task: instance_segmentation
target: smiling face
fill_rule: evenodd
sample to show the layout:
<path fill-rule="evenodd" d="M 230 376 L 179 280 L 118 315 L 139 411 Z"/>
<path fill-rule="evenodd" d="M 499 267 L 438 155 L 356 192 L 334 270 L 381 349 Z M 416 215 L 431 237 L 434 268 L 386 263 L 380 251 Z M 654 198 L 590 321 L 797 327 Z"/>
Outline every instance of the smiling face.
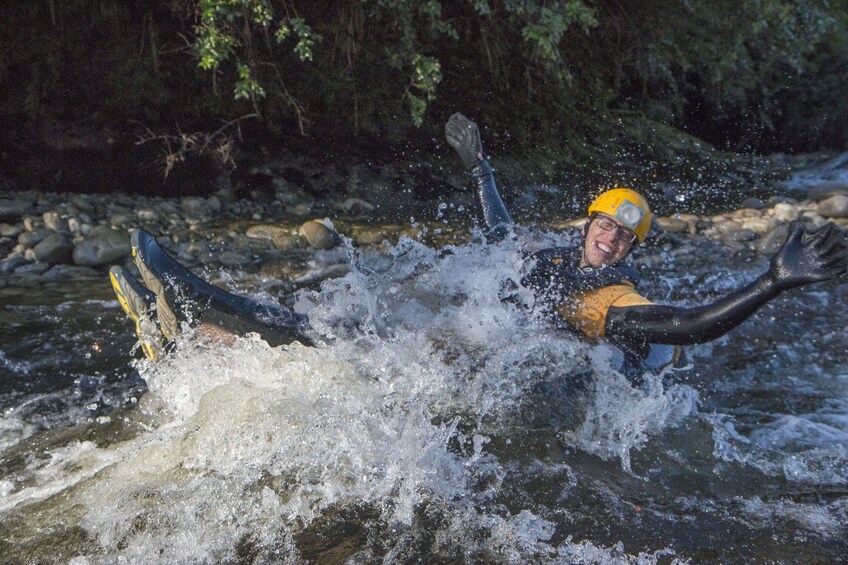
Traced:
<path fill-rule="evenodd" d="M 583 252 L 580 264 L 581 268 L 588 267 L 597 268 L 609 265 L 614 265 L 624 259 L 635 243 L 635 235 L 619 221 L 604 214 L 598 214 L 589 220 L 584 232 L 584 239 Z"/>

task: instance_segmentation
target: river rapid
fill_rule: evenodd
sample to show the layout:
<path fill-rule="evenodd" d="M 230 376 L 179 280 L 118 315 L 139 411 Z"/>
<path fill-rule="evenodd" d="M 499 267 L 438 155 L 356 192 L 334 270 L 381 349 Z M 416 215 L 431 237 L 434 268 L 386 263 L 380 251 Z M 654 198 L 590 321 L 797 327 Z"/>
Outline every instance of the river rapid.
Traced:
<path fill-rule="evenodd" d="M 136 338 L 105 279 L 0 289 L 0 556 L 7 563 L 457 563 L 528 563 L 840 562 L 848 558 L 848 379 L 845 313 L 848 285 L 844 279 L 792 291 L 772 302 L 739 328 L 713 343 L 686 348 L 687 367 L 649 375 L 637 386 L 616 371 L 616 350 L 556 330 L 529 310 L 500 300 L 502 282 L 518 278 L 525 249 L 575 243 L 575 232 L 520 230 L 514 239 L 487 246 L 479 235 L 436 247 L 407 236 L 390 245 L 313 252 L 308 276 L 345 264 L 348 274 L 287 295 L 259 276 L 231 270 L 203 273 L 210 279 L 263 300 L 282 300 L 309 316 L 317 346 L 270 347 L 251 334 L 227 346 L 188 336 L 158 365 L 128 354 Z M 697 305 L 749 282 L 766 269 L 768 260 L 706 239 L 660 240 L 638 250 L 642 293 L 657 302 Z"/>

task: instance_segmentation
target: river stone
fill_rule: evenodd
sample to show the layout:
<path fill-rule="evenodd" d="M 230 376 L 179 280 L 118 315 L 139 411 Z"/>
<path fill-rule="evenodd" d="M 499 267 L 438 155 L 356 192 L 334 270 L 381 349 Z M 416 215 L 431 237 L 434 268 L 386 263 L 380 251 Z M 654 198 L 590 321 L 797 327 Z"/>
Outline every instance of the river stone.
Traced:
<path fill-rule="evenodd" d="M 654 221 L 659 228 L 669 233 L 680 233 L 687 232 L 689 228 L 688 223 L 680 219 L 672 217 L 657 217 Z"/>
<path fill-rule="evenodd" d="M 38 228 L 31 231 L 25 231 L 19 234 L 18 239 L 18 243 L 26 247 L 31 248 L 41 242 L 53 232 L 44 228 Z"/>
<path fill-rule="evenodd" d="M 724 231 L 722 237 L 723 241 L 731 243 L 736 242 L 745 242 L 754 240 L 759 236 L 750 229 L 740 228 L 730 229 Z"/>
<path fill-rule="evenodd" d="M 257 239 L 264 239 L 273 241 L 276 238 L 288 234 L 288 230 L 280 226 L 267 224 L 257 224 L 249 227 L 245 232 L 247 237 Z"/>
<path fill-rule="evenodd" d="M 129 235 L 125 232 L 115 230 L 105 226 L 101 226 L 92 230 L 83 241 L 77 244 L 73 251 L 73 262 L 81 266 L 95 267 L 109 265 L 118 262 L 131 253 L 131 247 Z"/>
<path fill-rule="evenodd" d="M 824 217 L 833 218 L 841 218 L 848 217 L 848 196 L 842 194 L 838 194 L 829 197 L 819 203 L 817 210 L 818 214 Z"/>
<path fill-rule="evenodd" d="M 310 204 L 306 203 L 301 203 L 295 205 L 286 207 L 286 211 L 287 213 L 296 217 L 301 217 L 308 216 L 311 212 L 311 208 Z"/>
<path fill-rule="evenodd" d="M 160 217 L 156 210 L 149 208 L 143 208 L 136 211 L 136 215 L 139 220 L 145 222 L 150 222 L 159 221 Z"/>
<path fill-rule="evenodd" d="M 221 201 L 216 195 L 212 195 L 207 198 L 206 203 L 207 208 L 211 214 L 219 214 L 222 209 Z"/>
<path fill-rule="evenodd" d="M 0 237 L 8 237 L 17 238 L 22 232 L 22 226 L 15 224 L 0 223 Z"/>
<path fill-rule="evenodd" d="M 826 198 L 834 194 L 848 194 L 848 185 L 841 183 L 828 183 L 813 187 L 808 191 L 807 198 L 813 201 L 818 201 Z"/>
<path fill-rule="evenodd" d="M 250 263 L 249 259 L 244 255 L 236 251 L 227 250 L 216 254 L 215 253 L 217 261 L 223 266 L 229 268 L 238 268 L 246 266 Z"/>
<path fill-rule="evenodd" d="M 28 262 L 15 269 L 14 273 L 17 275 L 40 275 L 50 269 L 50 265 L 45 263 L 37 262 Z"/>
<path fill-rule="evenodd" d="M 38 230 L 39 228 L 43 228 L 43 222 L 40 218 L 38 219 L 31 216 L 24 216 L 22 221 L 25 231 L 32 232 Z"/>
<path fill-rule="evenodd" d="M 119 229 L 125 232 L 126 228 L 131 227 L 137 224 L 137 217 L 135 213 L 129 212 L 131 213 L 118 213 L 111 216 L 109 220 L 111 226 Z"/>
<path fill-rule="evenodd" d="M 778 250 L 785 240 L 789 232 L 789 224 L 780 224 L 758 241 L 756 247 L 758 252 L 764 255 L 773 255 Z"/>
<path fill-rule="evenodd" d="M 746 208 L 760 210 L 766 207 L 765 201 L 755 197 L 749 197 L 744 200 L 741 204 L 741 208 Z"/>
<path fill-rule="evenodd" d="M 209 216 L 209 211 L 207 205 L 206 200 L 200 197 L 184 197 L 181 201 L 181 206 L 185 214 L 192 218 L 203 219 Z"/>
<path fill-rule="evenodd" d="M 83 235 L 83 225 L 79 218 L 75 217 L 70 217 L 67 221 L 69 233 L 74 236 L 79 236 Z"/>
<path fill-rule="evenodd" d="M 10 274 L 16 271 L 16 269 L 30 262 L 21 254 L 13 254 L 4 259 L 0 260 L 0 274 Z"/>
<path fill-rule="evenodd" d="M 775 219 L 782 222 L 790 222 L 795 220 L 800 216 L 800 212 L 794 205 L 787 203 L 776 203 L 772 209 L 772 214 Z"/>
<path fill-rule="evenodd" d="M 69 232 L 67 223 L 60 215 L 58 211 L 48 211 L 43 214 L 44 224 L 46 228 L 56 232 L 63 233 Z"/>
<path fill-rule="evenodd" d="M 167 217 L 173 215 L 178 215 L 180 211 L 179 208 L 172 203 L 167 201 L 159 201 L 154 204 L 155 211 L 156 209 L 161 216 Z"/>
<path fill-rule="evenodd" d="M 17 244 L 15 239 L 8 237 L 0 237 L 0 257 L 4 257 L 8 255 Z"/>
<path fill-rule="evenodd" d="M 67 264 L 59 264 L 52 267 L 41 275 L 43 280 L 76 280 L 84 278 L 102 278 L 102 273 L 92 268 Z"/>
<path fill-rule="evenodd" d="M 305 237 L 299 233 L 294 233 L 292 234 L 287 234 L 273 240 L 273 244 L 275 248 L 281 251 L 290 251 L 307 248 L 308 244 Z"/>
<path fill-rule="evenodd" d="M 300 228 L 300 232 L 306 239 L 310 246 L 314 248 L 323 250 L 330 249 L 336 245 L 339 241 L 339 237 L 337 233 L 325 225 L 323 221 L 318 219 L 314 219 L 304 223 Z"/>
<path fill-rule="evenodd" d="M 71 198 L 70 202 L 76 207 L 80 210 L 88 212 L 94 212 L 96 207 L 92 204 L 91 199 L 88 195 L 76 195 Z"/>
<path fill-rule="evenodd" d="M 742 228 L 750 230 L 761 235 L 768 233 L 775 228 L 778 223 L 776 219 L 772 217 L 765 216 L 763 217 L 747 218 L 742 221 Z"/>
<path fill-rule="evenodd" d="M 807 211 L 802 214 L 801 218 L 806 221 L 814 227 L 820 226 L 824 224 L 828 221 L 825 218 L 814 211 Z"/>
<path fill-rule="evenodd" d="M 768 198 L 767 203 L 770 207 L 780 203 L 785 204 L 797 204 L 798 200 L 794 198 L 788 196 L 782 195 L 773 195 Z"/>
<path fill-rule="evenodd" d="M 371 204 L 363 199 L 357 198 L 351 198 L 353 197 L 345 199 L 342 203 L 336 205 L 336 207 L 350 213 L 355 207 L 363 211 L 372 211 L 376 208 Z"/>
<path fill-rule="evenodd" d="M 11 198 L 0 198 L 0 221 L 19 221 L 24 214 L 28 212 L 33 203 L 32 199 L 21 197 L 13 197 Z"/>
<path fill-rule="evenodd" d="M 67 237 L 62 234 L 54 232 L 36 245 L 33 249 L 36 260 L 51 265 L 67 263 L 71 261 L 74 248 L 74 244 Z"/>

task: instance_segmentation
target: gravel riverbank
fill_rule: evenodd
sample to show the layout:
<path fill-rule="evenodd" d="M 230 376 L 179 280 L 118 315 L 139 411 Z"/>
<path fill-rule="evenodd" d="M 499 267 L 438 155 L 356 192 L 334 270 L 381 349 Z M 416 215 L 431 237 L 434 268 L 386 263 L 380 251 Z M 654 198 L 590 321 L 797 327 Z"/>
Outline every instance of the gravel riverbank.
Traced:
<path fill-rule="evenodd" d="M 379 178 L 370 180 L 371 190 L 361 191 L 362 197 L 333 198 L 330 190 L 322 198 L 299 189 L 282 177 L 269 176 L 263 191 L 234 190 L 227 177 L 218 178 L 218 191 L 206 197 L 161 198 L 118 194 L 73 194 L 28 192 L 6 193 L 0 199 L 0 286 L 23 286 L 45 280 L 52 281 L 85 277 L 104 277 L 109 265 L 129 263 L 129 231 L 141 227 L 159 236 L 168 236 L 163 244 L 188 265 L 259 272 L 274 277 L 295 276 L 297 268 L 284 268 L 287 263 L 302 264 L 315 249 L 329 249 L 340 244 L 339 233 L 357 246 L 381 245 L 385 240 L 393 243 L 403 234 L 437 245 L 465 241 L 472 226 L 473 195 L 459 190 L 447 195 L 413 194 L 413 190 L 381 187 Z M 681 245 L 691 245 L 699 238 L 709 238 L 727 246 L 730 251 L 752 250 L 762 254 L 772 254 L 784 239 L 790 221 L 801 220 L 815 226 L 831 221 L 848 227 L 848 186 L 831 183 L 809 183 L 800 194 L 797 189 L 790 196 L 776 195 L 765 200 L 750 198 L 738 209 L 712 215 L 677 214 L 655 218 L 655 232 Z M 379 210 L 391 198 L 403 204 L 397 209 L 426 211 L 417 219 L 386 221 Z M 541 227 L 555 229 L 581 225 L 582 217 L 547 223 Z M 441 179 L 442 184 L 456 181 Z"/>

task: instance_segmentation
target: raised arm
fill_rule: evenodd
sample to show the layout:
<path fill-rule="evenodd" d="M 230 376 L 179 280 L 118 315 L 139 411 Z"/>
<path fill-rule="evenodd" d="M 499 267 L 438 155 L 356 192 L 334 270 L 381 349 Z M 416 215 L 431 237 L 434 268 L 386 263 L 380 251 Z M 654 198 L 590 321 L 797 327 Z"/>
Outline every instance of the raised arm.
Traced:
<path fill-rule="evenodd" d="M 831 222 L 815 230 L 808 230 L 798 221 L 791 225 L 787 239 L 772 259 L 769 270 L 750 284 L 708 305 L 691 308 L 682 308 L 658 305 L 645 305 L 625 307 L 610 307 L 605 324 L 605 335 L 612 340 L 635 342 L 681 345 L 706 342 L 719 337 L 742 322 L 767 302 L 785 290 L 816 282 L 828 280 L 845 273 L 848 248 L 843 231 Z"/>
<path fill-rule="evenodd" d="M 498 240 L 504 236 L 512 224 L 511 218 L 497 190 L 493 175 L 493 170 L 483 152 L 479 131 L 476 123 L 459 113 L 455 113 L 450 118 L 445 127 L 445 134 L 448 142 L 458 153 L 474 186 L 480 205 L 484 222 L 490 233 L 491 238 Z"/>

